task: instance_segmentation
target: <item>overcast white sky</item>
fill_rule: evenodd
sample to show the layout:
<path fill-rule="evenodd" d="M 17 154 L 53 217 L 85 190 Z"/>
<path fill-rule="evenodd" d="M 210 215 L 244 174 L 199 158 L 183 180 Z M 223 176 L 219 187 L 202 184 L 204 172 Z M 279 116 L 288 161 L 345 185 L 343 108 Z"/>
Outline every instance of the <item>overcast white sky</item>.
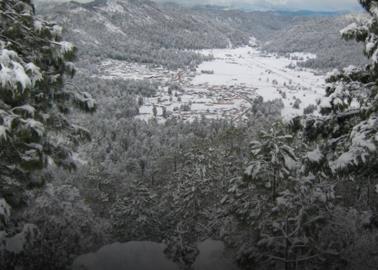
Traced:
<path fill-rule="evenodd" d="M 189 5 L 202 4 L 207 4 L 227 6 L 231 6 L 250 5 L 258 9 L 283 9 L 298 10 L 302 9 L 315 10 L 321 10 L 325 11 L 330 10 L 353 10 L 359 7 L 358 0 L 154 0 L 160 2 L 173 2 L 185 4 Z M 42 1 L 69 1 L 67 0 L 39 0 Z M 75 0 L 81 2 L 87 2 L 92 0 Z"/>

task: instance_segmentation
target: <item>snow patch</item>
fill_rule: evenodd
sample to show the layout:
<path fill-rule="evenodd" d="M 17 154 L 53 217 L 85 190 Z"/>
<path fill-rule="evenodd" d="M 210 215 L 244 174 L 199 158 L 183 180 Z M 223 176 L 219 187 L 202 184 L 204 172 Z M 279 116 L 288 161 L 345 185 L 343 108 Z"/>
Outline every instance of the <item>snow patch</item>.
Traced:
<path fill-rule="evenodd" d="M 320 162 L 322 160 L 323 156 L 323 155 L 320 150 L 318 146 L 316 149 L 312 151 L 307 153 L 306 158 L 310 161 L 316 163 Z"/>
<path fill-rule="evenodd" d="M 7 133 L 9 129 L 6 127 L 2 125 L 0 125 L 0 140 L 6 141 L 8 136 Z"/>
<path fill-rule="evenodd" d="M 73 51 L 75 47 L 74 46 L 72 43 L 65 41 L 64 41 L 57 43 L 60 45 L 60 49 L 61 53 L 65 54 Z"/>
<path fill-rule="evenodd" d="M 122 5 L 119 4 L 117 0 L 113 0 L 111 1 L 107 1 L 107 5 L 105 7 L 101 7 L 100 9 L 106 12 L 115 13 L 124 13 L 125 11 Z"/>
<path fill-rule="evenodd" d="M 7 222 L 8 218 L 9 219 L 11 211 L 11 207 L 10 206 L 5 200 L 5 199 L 1 198 L 3 199 L 0 199 L 0 217 L 2 216 L 3 219 Z"/>
<path fill-rule="evenodd" d="M 55 36 L 59 37 L 62 36 L 63 30 L 63 28 L 62 27 L 58 25 L 54 25 L 52 28 L 52 29 L 51 33 Z"/>
<path fill-rule="evenodd" d="M 4 49 L 0 49 L 0 67 L 1 65 L 0 74 L 0 82 L 3 88 L 9 86 L 12 88 L 17 88 L 18 85 L 21 85 L 21 88 L 24 89 L 31 86 L 31 80 L 25 72 L 24 67 L 17 61 L 21 61 L 18 56 L 16 52 L 10 50 Z"/>

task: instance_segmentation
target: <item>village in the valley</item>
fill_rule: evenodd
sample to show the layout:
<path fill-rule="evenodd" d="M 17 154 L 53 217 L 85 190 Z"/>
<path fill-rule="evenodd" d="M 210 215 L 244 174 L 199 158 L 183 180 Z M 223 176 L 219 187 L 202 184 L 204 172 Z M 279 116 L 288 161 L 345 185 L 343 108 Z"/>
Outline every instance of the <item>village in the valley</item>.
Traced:
<path fill-rule="evenodd" d="M 307 54 L 292 54 L 284 56 L 263 53 L 255 47 L 250 46 L 241 48 L 206 50 L 200 52 L 204 54 L 212 55 L 214 59 L 203 63 L 195 70 L 172 71 L 157 67 L 153 68 L 143 65 L 123 61 L 111 60 L 104 60 L 99 67 L 104 79 L 125 78 L 129 79 L 148 80 L 159 83 L 159 88 L 155 97 L 143 97 L 137 118 L 145 120 L 155 118 L 161 122 L 169 118 L 175 118 L 190 121 L 204 117 L 210 119 L 224 118 L 234 120 L 243 119 L 244 114 L 251 108 L 254 97 L 261 96 L 265 102 L 277 99 L 282 99 L 283 106 L 282 113 L 284 117 L 291 117 L 302 113 L 305 108 L 316 105 L 317 99 L 323 95 L 324 87 L 323 83 L 324 77 L 310 70 L 299 67 L 298 63 L 315 56 Z"/>

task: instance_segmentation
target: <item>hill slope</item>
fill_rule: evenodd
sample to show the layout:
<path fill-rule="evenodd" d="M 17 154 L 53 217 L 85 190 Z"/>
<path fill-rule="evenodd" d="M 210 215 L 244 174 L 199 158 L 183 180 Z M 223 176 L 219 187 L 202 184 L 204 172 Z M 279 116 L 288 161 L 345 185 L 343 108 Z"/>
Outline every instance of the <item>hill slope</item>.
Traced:
<path fill-rule="evenodd" d="M 249 36 L 241 31 L 237 30 L 222 22 L 214 20 L 197 12 L 190 12 L 186 9 L 175 5 L 159 5 L 153 2 L 145 0 L 98 0 L 87 4 L 82 4 L 75 2 L 66 3 L 58 5 L 51 5 L 42 9 L 41 13 L 61 22 L 67 31 L 66 36 L 81 48 L 81 53 L 93 56 L 99 56 L 145 63 L 153 63 L 175 68 L 199 61 L 198 56 L 191 52 L 182 52 L 178 55 L 178 50 L 190 49 L 219 48 L 225 48 L 231 45 L 239 45 L 248 44 Z"/>
<path fill-rule="evenodd" d="M 367 60 L 362 53 L 362 46 L 354 41 L 347 42 L 341 39 L 340 30 L 356 20 L 359 16 L 349 15 L 343 15 L 332 17 L 318 17 L 294 18 L 292 24 L 283 28 L 272 35 L 268 36 L 264 39 L 265 43 L 263 47 L 267 50 L 281 53 L 304 52 L 317 54 L 317 58 L 307 62 L 304 66 L 319 69 L 331 69 L 337 67 L 343 67 L 351 65 L 359 65 L 366 64 Z"/>

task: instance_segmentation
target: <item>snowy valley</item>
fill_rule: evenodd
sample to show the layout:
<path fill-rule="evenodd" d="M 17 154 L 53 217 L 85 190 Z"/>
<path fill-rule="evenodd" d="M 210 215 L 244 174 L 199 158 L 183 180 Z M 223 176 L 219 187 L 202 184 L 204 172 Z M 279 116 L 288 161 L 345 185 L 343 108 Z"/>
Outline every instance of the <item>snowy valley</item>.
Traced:
<path fill-rule="evenodd" d="M 317 103 L 324 95 L 325 84 L 323 75 L 319 71 L 301 67 L 297 64 L 316 58 L 316 55 L 303 53 L 292 53 L 282 57 L 276 54 L 264 52 L 254 44 L 249 46 L 236 48 L 203 50 L 196 52 L 215 59 L 201 63 L 196 69 L 172 71 L 161 67 L 151 67 L 141 64 L 109 59 L 103 61 L 95 68 L 99 77 L 106 80 L 119 79 L 145 80 L 161 85 L 154 96 L 142 98 L 138 119 L 147 120 L 157 118 L 160 122 L 170 118 L 187 121 L 192 121 L 196 119 L 215 119 L 242 120 L 245 115 L 251 108 L 253 101 L 258 97 L 262 97 L 264 101 L 282 100 L 282 115 L 284 119 L 289 120 L 295 116 L 303 114 L 304 109 L 314 107 L 310 112 L 316 111 Z"/>
<path fill-rule="evenodd" d="M 179 85 L 179 89 L 171 91 L 168 86 L 161 89 L 156 97 L 145 99 L 138 118 L 147 119 L 154 117 L 153 108 L 157 107 L 157 116 L 161 119 L 169 116 L 184 120 L 189 120 L 205 118 L 214 119 L 225 118 L 229 120 L 241 119 L 251 108 L 253 100 L 260 96 L 266 101 L 283 100 L 282 116 L 286 119 L 302 114 L 304 109 L 312 105 L 316 106 L 317 100 L 324 96 L 325 83 L 323 75 L 317 75 L 315 70 L 305 69 L 298 66 L 298 62 L 303 62 L 316 56 L 303 53 L 294 53 L 286 57 L 280 57 L 275 54 L 265 53 L 255 47 L 248 46 L 234 49 L 219 49 L 200 51 L 200 53 L 213 56 L 215 60 L 202 63 L 195 72 L 171 74 L 164 78 Z M 157 73 L 151 77 L 160 77 Z M 127 78 L 133 74 L 125 74 Z M 107 70 L 111 75 L 113 70 Z M 162 115 L 164 110 L 166 115 Z"/>

